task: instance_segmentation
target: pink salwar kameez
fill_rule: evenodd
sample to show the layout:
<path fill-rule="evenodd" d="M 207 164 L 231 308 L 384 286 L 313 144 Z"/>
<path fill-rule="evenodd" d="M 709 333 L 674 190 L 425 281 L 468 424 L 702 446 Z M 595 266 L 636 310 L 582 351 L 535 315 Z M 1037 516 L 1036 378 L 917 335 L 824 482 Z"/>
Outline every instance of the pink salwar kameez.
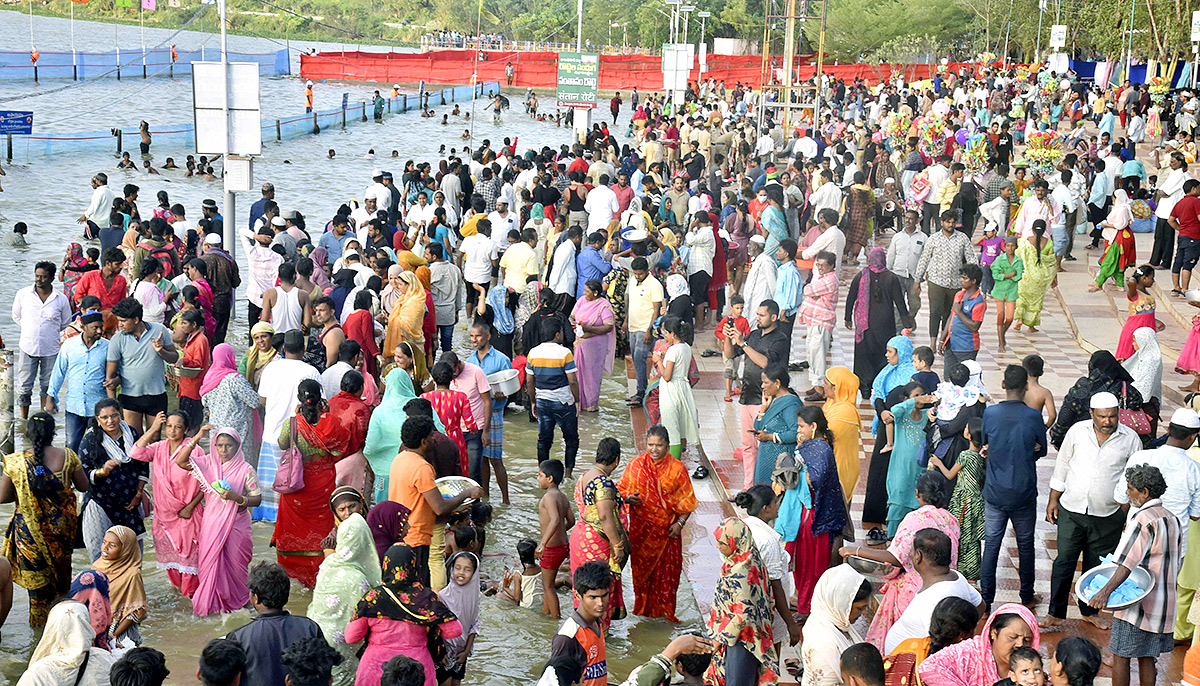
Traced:
<path fill-rule="evenodd" d="M 604 377 L 612 372 L 615 349 L 615 329 L 611 329 L 605 334 L 586 337 L 578 336 L 576 341 L 574 355 L 578 377 L 580 398 L 579 406 L 581 410 L 592 410 L 598 408 L 601 382 Z M 599 326 L 615 324 L 615 315 L 607 299 L 599 297 L 594 300 L 580 299 L 572 309 L 572 317 L 577 325 Z"/>
<path fill-rule="evenodd" d="M 250 511 L 241 509 L 233 500 L 225 500 L 210 484 L 223 480 L 234 494 L 249 497 L 259 493 L 256 471 L 245 461 L 241 448 L 241 440 L 235 430 L 223 429 L 212 436 L 213 444 L 222 433 L 231 437 L 238 443 L 237 453 L 229 460 L 223 463 L 216 452 L 193 458 L 193 475 L 199 480 L 204 494 L 205 512 L 200 529 L 199 544 L 199 585 L 193 597 L 193 612 L 199 616 L 236 610 L 246 606 L 251 600 L 248 586 L 249 566 L 253 551 Z"/>
<path fill-rule="evenodd" d="M 151 464 L 152 499 L 154 506 L 152 533 L 155 547 L 156 567 L 167 571 L 170 580 L 185 596 L 192 597 L 198 585 L 197 570 L 199 555 L 198 541 L 204 508 L 196 507 L 190 518 L 180 517 L 178 513 L 200 493 L 200 484 L 188 471 L 178 467 L 168 441 L 164 439 L 145 447 L 134 447 L 130 454 L 130 458 Z M 193 447 L 192 459 L 203 456 L 203 450 Z"/>

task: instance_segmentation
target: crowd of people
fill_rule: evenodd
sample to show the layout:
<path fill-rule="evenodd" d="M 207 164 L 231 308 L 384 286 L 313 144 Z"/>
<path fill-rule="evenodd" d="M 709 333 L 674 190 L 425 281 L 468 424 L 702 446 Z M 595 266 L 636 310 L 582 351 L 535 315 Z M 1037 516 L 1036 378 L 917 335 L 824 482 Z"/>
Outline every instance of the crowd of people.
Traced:
<path fill-rule="evenodd" d="M 1200 255 L 1200 182 L 1191 178 L 1195 101 L 1187 92 L 1144 106 L 1139 88 L 1105 89 L 993 70 L 874 85 L 823 78 L 821 117 L 805 111 L 787 132 L 760 111 L 766 93 L 710 81 L 690 85 L 681 102 L 633 91 L 624 145 L 616 137 L 622 98 L 573 145 L 518 150 L 508 138 L 391 172 L 376 168 L 361 195 L 315 223 L 278 201 L 269 182 L 245 218 L 226 217 L 207 199 L 196 222 L 163 191 L 140 209 L 137 185 L 114 193 L 97 173 L 82 242 L 69 243 L 62 263 L 40 262 L 11 305 L 20 333 L 16 387 L 25 448 L 4 458 L 0 502 L 15 502 L 0 571 L 29 592 L 29 625 L 45 629 L 20 684 L 161 684 L 167 666 L 140 629 L 156 617 L 141 577 L 145 545 L 197 616 L 254 608 L 256 619 L 203 649 L 199 678 L 212 686 L 240 683 L 457 685 L 465 679 L 488 595 L 565 620 L 547 648 L 543 685 L 607 684 L 606 631 L 630 613 L 676 623 L 685 526 L 699 505 L 687 466 L 700 439 L 697 355 L 722 357 L 728 410 L 738 416 L 743 474 L 730 516 L 711 534 L 723 560 L 706 626 L 678 637 L 629 677 L 640 686 L 673 680 L 736 686 L 775 683 L 786 670 L 807 686 L 904 684 L 915 678 L 931 686 L 1090 686 L 1100 667 L 1099 647 L 1082 637 L 1061 640 L 1043 665 L 1038 632 L 1065 620 L 1079 555 L 1087 572 L 1109 556 L 1117 571 L 1092 597 L 1075 599 L 1085 620 L 1111 633 L 1114 685 L 1127 686 L 1135 657 L 1142 685 L 1154 683 L 1157 657 L 1194 636 L 1197 555 L 1185 557 L 1193 518 L 1200 519 L 1200 463 L 1190 457 L 1200 426 L 1192 399 L 1162 423 L 1162 361 L 1155 324 L 1154 269 L 1171 267 L 1180 296 Z M 1111 351 L 1099 350 L 1060 404 L 1039 381 L 1046 363 L 1036 354 L 1003 369 L 1003 398 L 990 396 L 979 360 L 989 306 L 996 308 L 996 351 L 1011 332 L 1038 331 L 1045 297 L 1072 256 L 1074 236 L 1091 232 L 1100 276 L 1124 285 L 1130 315 Z M 495 501 L 510 504 L 507 459 L 535 449 L 505 436 L 505 422 L 536 421 L 540 536 L 516 545 L 522 569 L 490 581 L 479 570 Z M 645 414 L 645 450 L 620 465 L 630 447 L 611 437 L 581 446 L 580 426 L 592 422 L 617 359 L 633 366 L 626 405 Z M 1036 461 L 1057 450 L 1045 516 L 1058 527 L 1058 550 L 1047 597 L 1034 590 L 1034 521 L 1039 515 Z M 997 562 L 1009 523 L 1016 533 L 1021 603 L 995 606 Z M 1130 233 L 1136 201 L 1152 205 L 1158 219 L 1152 264 L 1138 266 Z M 1157 113 L 1159 177 L 1128 172 L 1146 135 L 1136 123 Z M 1135 604 L 1106 615 L 1107 600 L 1135 569 L 1156 582 Z M 275 562 L 253 566 L 252 521 L 271 527 Z M 853 335 L 852 367 L 828 365 L 838 321 Z M 314 590 L 305 617 L 284 611 L 293 581 Z M 1178 369 L 1200 377 L 1198 324 Z M 1032 140 L 1069 126 L 1049 163 Z M 859 399 L 872 406 L 873 448 L 862 445 Z M 863 485 L 861 542 L 848 506 Z M 231 333 L 232 312 L 247 311 L 246 339 Z M 223 243 L 225 222 L 236 222 L 236 251 Z M 75 548 L 86 548 L 91 567 L 72 569 Z M 780 661 L 783 643 L 801 648 L 798 662 Z M 928 307 L 928 339 L 917 332 L 916 314 Z M 559 586 L 570 586 L 571 608 L 559 609 Z M 632 608 L 621 580 L 632 576 Z"/>

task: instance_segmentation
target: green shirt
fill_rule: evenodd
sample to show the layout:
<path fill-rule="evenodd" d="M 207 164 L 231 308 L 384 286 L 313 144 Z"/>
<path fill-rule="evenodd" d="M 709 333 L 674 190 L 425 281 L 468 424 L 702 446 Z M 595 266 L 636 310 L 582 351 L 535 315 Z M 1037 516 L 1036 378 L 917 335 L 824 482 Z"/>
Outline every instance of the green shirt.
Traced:
<path fill-rule="evenodd" d="M 1011 263 L 1006 253 L 1001 253 L 994 261 L 991 267 L 994 280 L 991 296 L 998 301 L 1012 302 L 1017 300 L 1018 294 L 1018 283 L 1022 277 L 1024 271 L 1023 262 L 1020 257 L 1014 256 Z M 1004 275 L 1015 271 L 1013 278 L 1008 278 Z"/>

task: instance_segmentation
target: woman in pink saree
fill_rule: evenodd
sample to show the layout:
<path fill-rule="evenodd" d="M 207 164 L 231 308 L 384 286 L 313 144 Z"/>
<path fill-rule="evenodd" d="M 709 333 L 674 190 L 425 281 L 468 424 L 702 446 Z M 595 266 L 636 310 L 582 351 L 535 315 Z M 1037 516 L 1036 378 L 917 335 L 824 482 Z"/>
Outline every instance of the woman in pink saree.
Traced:
<path fill-rule="evenodd" d="M 253 551 L 250 510 L 261 502 L 256 471 L 245 461 L 241 447 L 241 438 L 235 430 L 226 428 L 218 431 L 212 439 L 212 451 L 207 455 L 201 454 L 188 458 L 188 449 L 183 450 L 176 459 L 179 468 L 189 469 L 197 480 L 204 495 L 205 513 L 199 534 L 199 584 L 193 597 L 193 613 L 200 616 L 236 610 L 245 606 L 251 601 L 248 586 L 249 566 Z M 208 436 L 213 427 L 207 424 L 186 444 L 191 448 Z"/>
<path fill-rule="evenodd" d="M 1027 646 L 1037 650 L 1041 641 L 1036 618 L 1030 610 L 1022 605 L 1011 603 L 999 607 L 988 619 L 981 634 L 941 650 L 925 659 L 917 668 L 923 686 L 990 686 L 1009 676 L 1009 657 L 1014 647 Z"/>
<path fill-rule="evenodd" d="M 574 354 L 579 384 L 579 410 L 584 411 L 598 411 L 601 379 L 612 372 L 615 349 L 615 315 L 608 300 L 602 297 L 603 287 L 599 280 L 591 279 L 586 282 L 584 291 L 585 297 L 576 303 L 571 314 L 571 324 L 583 332 L 577 335 Z"/>
<path fill-rule="evenodd" d="M 148 431 L 139 438 L 130 454 L 131 459 L 150 463 L 154 506 L 152 533 L 154 539 L 157 568 L 166 570 L 170 581 L 185 596 L 192 597 L 198 585 L 197 568 L 199 556 L 198 542 L 203 512 L 198 506 L 202 499 L 200 485 L 188 470 L 180 468 L 176 461 L 179 454 L 190 454 L 192 458 L 202 456 L 204 452 L 193 444 L 189 451 L 185 451 L 187 424 L 186 416 L 182 412 L 174 411 L 169 414 L 159 413 Z"/>

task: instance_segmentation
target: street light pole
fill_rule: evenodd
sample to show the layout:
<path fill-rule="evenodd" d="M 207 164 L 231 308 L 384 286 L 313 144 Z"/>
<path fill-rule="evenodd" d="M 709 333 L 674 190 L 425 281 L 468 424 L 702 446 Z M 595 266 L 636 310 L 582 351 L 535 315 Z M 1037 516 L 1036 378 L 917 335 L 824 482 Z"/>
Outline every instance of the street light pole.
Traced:
<path fill-rule="evenodd" d="M 223 94 L 223 109 L 226 128 L 226 160 L 233 151 L 232 138 L 231 134 L 233 125 L 230 119 L 229 100 L 229 66 L 227 44 L 227 37 L 226 0 L 218 0 L 218 4 L 220 27 L 220 41 Z M 224 200 L 223 246 L 236 261 L 236 221 L 235 192 L 229 189 L 229 180 L 226 175 L 223 181 L 224 191 Z"/>
<path fill-rule="evenodd" d="M 1035 54 L 1035 60 L 1040 62 L 1040 46 L 1042 26 L 1043 14 L 1046 8 L 1046 0 L 1039 0 L 1039 12 L 1038 31 Z"/>

